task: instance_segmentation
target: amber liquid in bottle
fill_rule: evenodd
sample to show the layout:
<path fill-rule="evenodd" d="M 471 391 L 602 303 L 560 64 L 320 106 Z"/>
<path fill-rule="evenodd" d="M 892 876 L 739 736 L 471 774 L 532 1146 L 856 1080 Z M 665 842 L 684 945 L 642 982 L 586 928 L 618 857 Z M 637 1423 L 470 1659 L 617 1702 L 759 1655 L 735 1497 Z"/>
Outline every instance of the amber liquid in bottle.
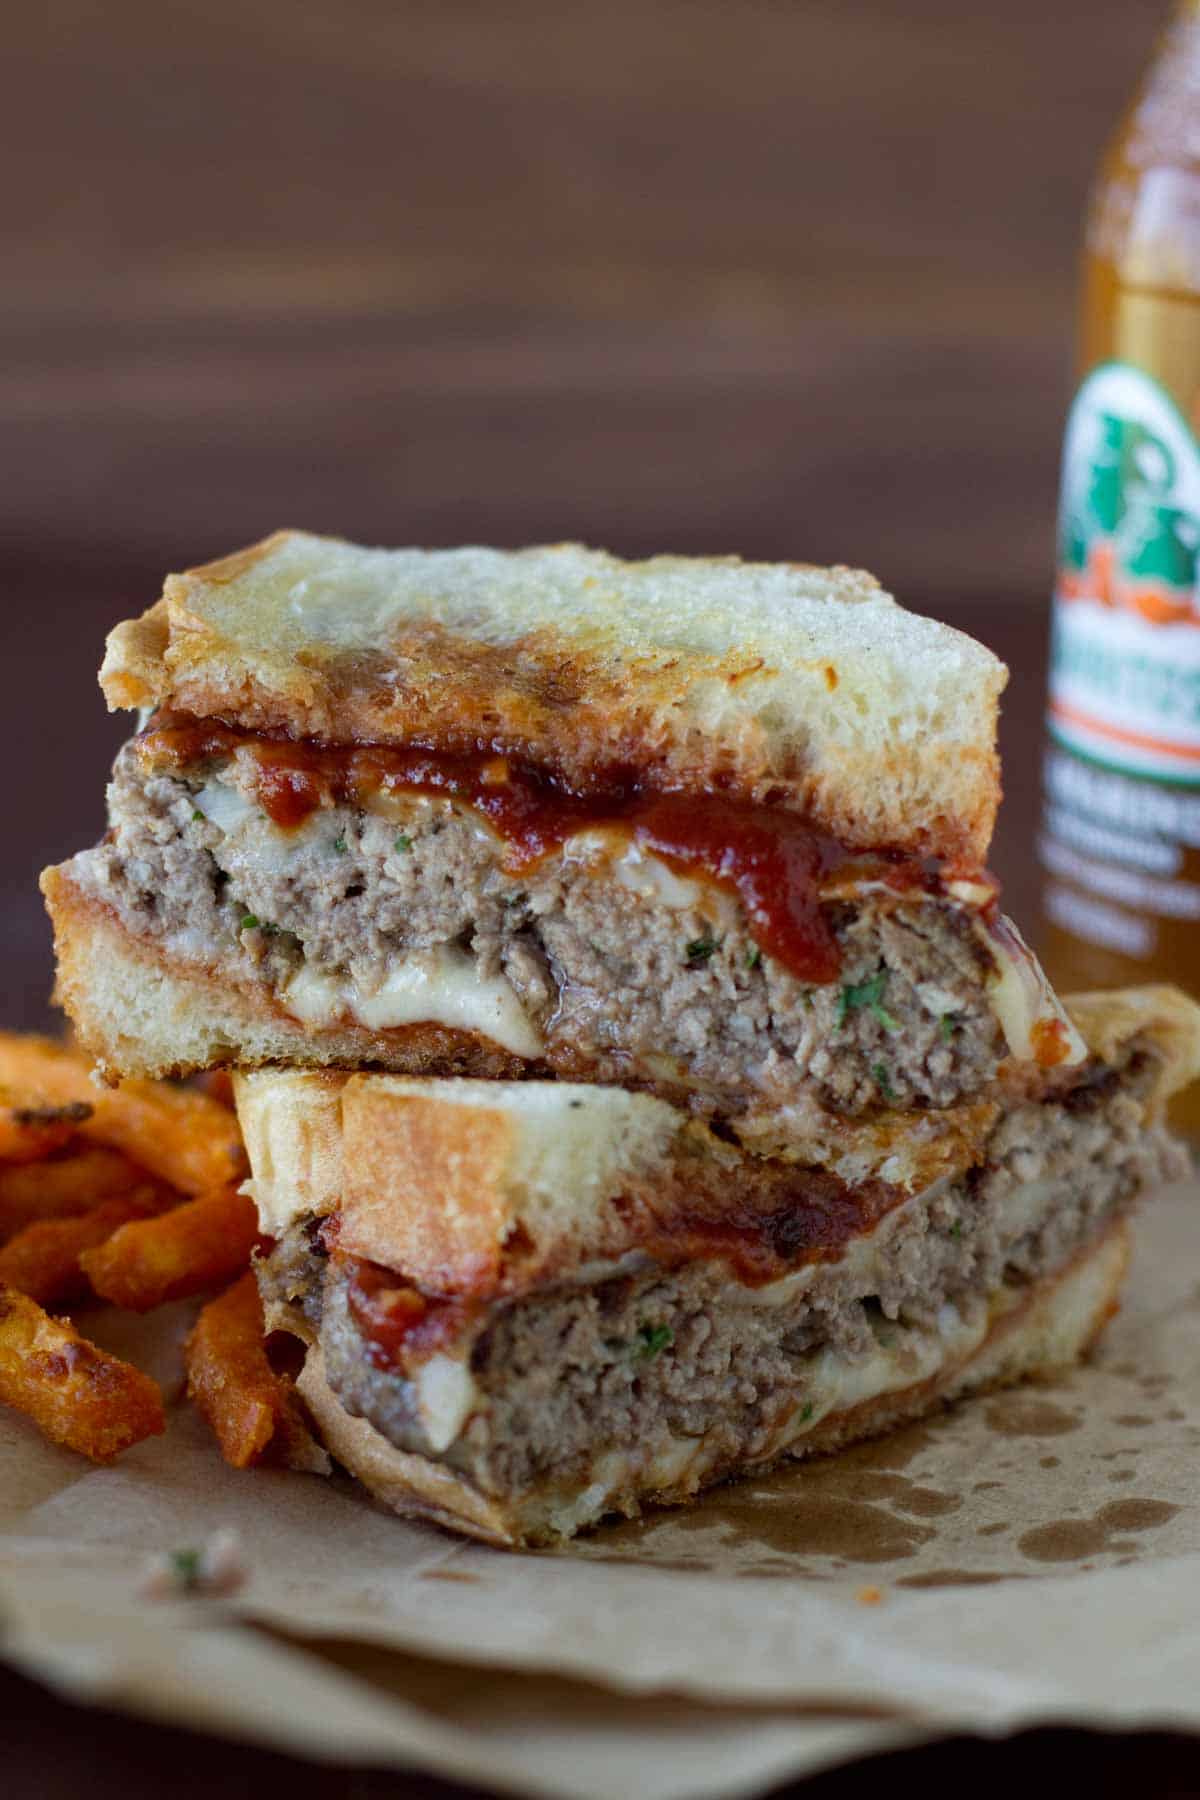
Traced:
<path fill-rule="evenodd" d="M 1080 370 L 1064 448 L 1040 857 L 1044 873 L 1038 949 L 1059 992 L 1167 980 L 1200 995 L 1200 442 L 1200 0 L 1177 10 L 1150 70 L 1102 164 L 1087 221 Z M 1178 1106 L 1177 1122 L 1200 1136 L 1200 1096 L 1195 1089 Z"/>

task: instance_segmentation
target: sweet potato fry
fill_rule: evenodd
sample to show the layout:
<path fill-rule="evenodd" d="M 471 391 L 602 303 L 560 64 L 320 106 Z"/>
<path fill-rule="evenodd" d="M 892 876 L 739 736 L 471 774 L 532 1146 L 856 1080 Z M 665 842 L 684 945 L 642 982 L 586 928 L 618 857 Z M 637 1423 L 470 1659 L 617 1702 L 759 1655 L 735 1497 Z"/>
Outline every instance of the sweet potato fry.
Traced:
<path fill-rule="evenodd" d="M 247 1167 L 235 1116 L 227 1107 L 196 1089 L 144 1081 L 127 1081 L 108 1089 L 94 1085 L 90 1062 L 80 1053 L 50 1039 L 0 1032 L 0 1083 L 37 1094 L 49 1105 L 87 1104 L 92 1114 L 77 1127 L 85 1139 L 120 1150 L 153 1174 L 186 1193 L 200 1195 L 225 1182 L 241 1179 Z"/>
<path fill-rule="evenodd" d="M 120 1227 L 132 1221 L 146 1218 L 162 1208 L 162 1191 L 149 1184 L 106 1200 L 78 1217 L 31 1223 L 0 1250 L 0 1284 L 7 1284 L 46 1307 L 66 1307 L 87 1296 L 89 1283 L 80 1265 L 80 1254 L 104 1243 Z"/>
<path fill-rule="evenodd" d="M 34 1222 L 79 1216 L 116 1194 L 125 1193 L 146 1181 L 146 1173 L 119 1152 L 97 1145 L 54 1160 L 15 1166 L 0 1166 L 0 1245 Z"/>
<path fill-rule="evenodd" d="M 34 1089 L 23 1090 L 4 1083 L 0 1088 L 0 1161 L 23 1163 L 43 1158 L 62 1148 L 92 1113 L 90 1104 L 79 1100 L 56 1105 Z"/>
<path fill-rule="evenodd" d="M 165 1302 L 194 1294 L 237 1275 L 246 1265 L 257 1235 L 257 1215 L 253 1203 L 232 1187 L 225 1187 L 180 1205 L 160 1217 L 126 1224 L 98 1247 L 83 1252 L 79 1261 L 97 1295 L 137 1313 L 147 1311 Z"/>
<path fill-rule="evenodd" d="M 26 1414 L 46 1436 L 99 1462 L 107 1462 L 132 1445 L 166 1429 L 161 1393 L 155 1381 L 139 1370 L 105 1353 L 80 1335 L 68 1322 L 50 1317 L 35 1301 L 7 1286 L 0 1286 L 0 1402 Z"/>
<path fill-rule="evenodd" d="M 328 1459 L 310 1435 L 289 1381 L 272 1370 L 265 1351 L 263 1315 L 254 1274 L 248 1271 L 228 1290 L 202 1309 L 184 1350 L 189 1395 L 212 1428 L 225 1461 L 240 1470 L 267 1459 L 314 1472 L 328 1472 Z"/>

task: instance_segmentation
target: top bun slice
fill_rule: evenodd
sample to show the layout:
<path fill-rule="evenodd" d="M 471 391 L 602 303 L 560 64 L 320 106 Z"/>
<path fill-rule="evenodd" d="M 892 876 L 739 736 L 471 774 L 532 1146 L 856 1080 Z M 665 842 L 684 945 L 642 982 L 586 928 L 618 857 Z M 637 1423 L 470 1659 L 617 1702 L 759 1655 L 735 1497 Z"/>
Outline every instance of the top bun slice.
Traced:
<path fill-rule="evenodd" d="M 100 680 L 111 708 L 156 707 L 224 720 L 250 730 L 326 741 L 416 745 L 451 753 L 483 750 L 526 759 L 583 791 L 615 770 L 653 789 L 705 792 L 794 811 L 851 847 L 890 847 L 976 867 L 985 859 L 1000 793 L 995 738 L 998 702 L 1008 671 L 992 654 L 959 631 L 904 610 L 868 574 L 850 569 L 662 556 L 634 563 L 572 544 L 525 549 L 383 550 L 286 530 L 219 561 L 167 578 L 161 601 L 111 633 Z"/>

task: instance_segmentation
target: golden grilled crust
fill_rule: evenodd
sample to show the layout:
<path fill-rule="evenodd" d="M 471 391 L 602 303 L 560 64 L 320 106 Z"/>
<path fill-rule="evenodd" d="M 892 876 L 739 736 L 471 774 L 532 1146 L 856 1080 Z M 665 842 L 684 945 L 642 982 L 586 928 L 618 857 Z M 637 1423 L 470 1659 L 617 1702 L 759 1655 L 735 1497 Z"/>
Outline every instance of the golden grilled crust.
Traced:
<path fill-rule="evenodd" d="M 157 606 L 112 631 L 100 679 L 111 707 L 161 706 L 299 737 L 517 754 L 581 787 L 615 771 L 656 785 L 787 807 L 853 846 L 893 846 L 977 865 L 985 857 L 1000 791 L 994 737 L 1004 666 L 962 633 L 905 611 L 860 571 L 666 557 L 635 564 L 570 544 L 524 550 L 376 551 L 298 532 L 282 532 L 224 559 L 169 578 Z"/>

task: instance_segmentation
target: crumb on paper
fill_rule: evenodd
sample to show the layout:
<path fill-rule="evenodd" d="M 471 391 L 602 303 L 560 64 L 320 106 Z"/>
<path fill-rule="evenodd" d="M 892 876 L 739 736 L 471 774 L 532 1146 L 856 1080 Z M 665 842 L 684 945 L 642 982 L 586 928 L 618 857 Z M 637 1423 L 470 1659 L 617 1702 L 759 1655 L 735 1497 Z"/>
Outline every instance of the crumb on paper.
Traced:
<path fill-rule="evenodd" d="M 248 1574 L 237 1533 L 226 1529 L 214 1533 L 201 1547 L 186 1546 L 157 1554 L 147 1566 L 140 1591 L 148 1599 L 164 1599 L 182 1596 L 221 1597 L 232 1595 L 244 1585 Z"/>
<path fill-rule="evenodd" d="M 866 1606 L 876 1606 L 882 1603 L 884 1596 L 883 1591 L 879 1586 L 869 1585 L 859 1589 L 856 1594 L 856 1599 L 859 1604 Z"/>

